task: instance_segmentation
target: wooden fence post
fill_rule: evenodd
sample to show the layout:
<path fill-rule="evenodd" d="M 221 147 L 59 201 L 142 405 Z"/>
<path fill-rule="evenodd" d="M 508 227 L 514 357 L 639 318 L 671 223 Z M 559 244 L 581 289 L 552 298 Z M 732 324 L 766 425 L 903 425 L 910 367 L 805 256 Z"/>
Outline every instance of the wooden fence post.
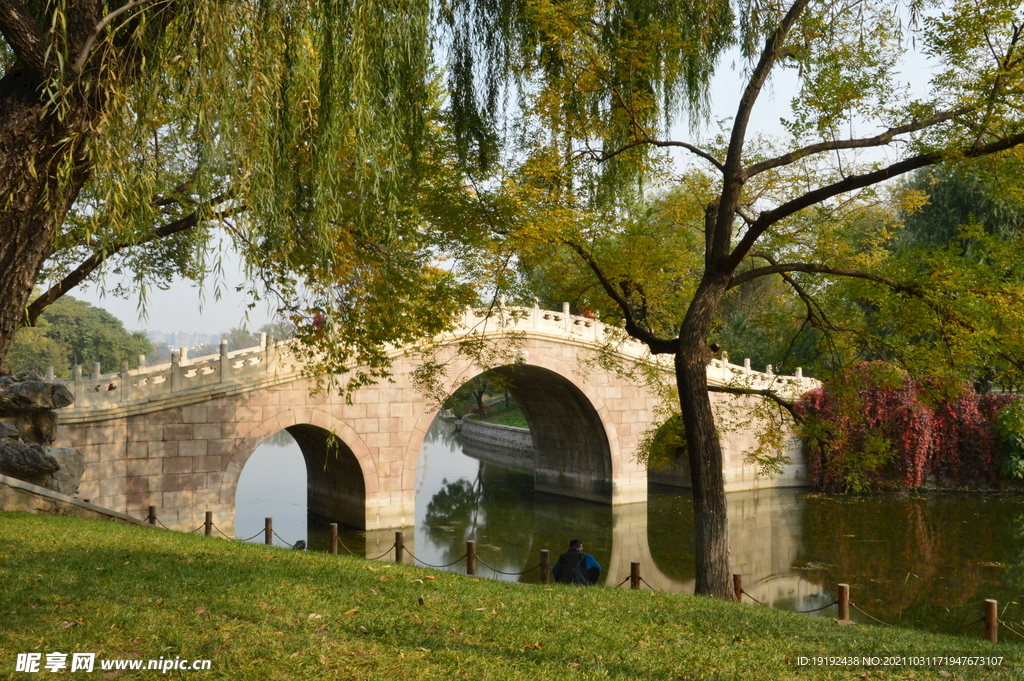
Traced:
<path fill-rule="evenodd" d="M 338 555 L 338 523 L 330 523 L 330 555 Z"/>
<path fill-rule="evenodd" d="M 147 519 L 150 525 L 156 525 L 157 518 L 156 515 L 156 509 L 155 505 L 150 505 L 148 508 L 148 515 Z"/>
<path fill-rule="evenodd" d="M 270 517 L 265 518 L 265 545 L 272 545 L 273 533 L 273 519 Z"/>
<path fill-rule="evenodd" d="M 404 537 L 403 532 L 400 530 L 395 532 L 395 562 L 399 563 L 403 562 L 404 550 Z"/>
<path fill-rule="evenodd" d="M 540 550 L 540 579 L 541 583 L 545 584 L 549 583 L 550 569 L 550 557 L 549 550 Z"/>
<path fill-rule="evenodd" d="M 848 621 L 850 618 L 850 612 L 849 585 L 845 584 L 838 584 L 838 620 Z"/>
<path fill-rule="evenodd" d="M 641 579 L 640 574 L 640 562 L 631 562 L 630 579 L 630 588 L 634 590 L 640 589 L 640 583 Z"/>
<path fill-rule="evenodd" d="M 998 643 L 998 602 L 993 599 L 986 599 L 984 605 L 985 635 L 987 640 L 993 643 Z"/>
<path fill-rule="evenodd" d="M 475 541 L 471 540 L 467 540 L 466 544 L 467 562 L 467 575 L 475 575 L 476 567 L 476 548 Z"/>
<path fill-rule="evenodd" d="M 742 602 L 742 578 L 741 574 L 733 574 L 733 587 L 735 600 L 738 602 Z"/>
<path fill-rule="evenodd" d="M 212 536 L 213 515 L 211 511 L 206 511 L 205 514 L 204 524 L 205 532 L 205 536 Z"/>

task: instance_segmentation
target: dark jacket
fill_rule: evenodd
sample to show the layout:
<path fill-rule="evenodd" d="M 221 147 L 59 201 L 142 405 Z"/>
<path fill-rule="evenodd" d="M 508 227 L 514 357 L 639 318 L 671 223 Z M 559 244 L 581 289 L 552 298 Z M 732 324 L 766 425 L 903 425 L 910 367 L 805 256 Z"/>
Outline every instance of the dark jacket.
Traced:
<path fill-rule="evenodd" d="M 601 568 L 593 556 L 580 550 L 571 550 L 562 554 L 552 569 L 556 581 L 565 584 L 590 585 L 596 584 L 600 576 Z"/>

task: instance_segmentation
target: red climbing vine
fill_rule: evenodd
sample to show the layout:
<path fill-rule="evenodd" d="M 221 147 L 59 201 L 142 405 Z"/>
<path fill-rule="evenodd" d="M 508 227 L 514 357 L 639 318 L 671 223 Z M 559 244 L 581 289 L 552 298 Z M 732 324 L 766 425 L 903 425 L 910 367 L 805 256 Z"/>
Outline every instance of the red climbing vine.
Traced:
<path fill-rule="evenodd" d="M 999 479 L 1003 464 L 1003 441 L 995 428 L 999 411 L 1017 397 L 1004 394 L 978 394 L 968 386 L 952 391 L 914 381 L 903 371 L 885 362 L 868 362 L 848 370 L 841 378 L 806 394 L 795 408 L 803 418 L 802 431 L 807 448 L 810 478 L 820 487 L 828 490 L 859 492 L 890 487 L 917 488 L 927 484 L 950 485 L 993 483 Z"/>

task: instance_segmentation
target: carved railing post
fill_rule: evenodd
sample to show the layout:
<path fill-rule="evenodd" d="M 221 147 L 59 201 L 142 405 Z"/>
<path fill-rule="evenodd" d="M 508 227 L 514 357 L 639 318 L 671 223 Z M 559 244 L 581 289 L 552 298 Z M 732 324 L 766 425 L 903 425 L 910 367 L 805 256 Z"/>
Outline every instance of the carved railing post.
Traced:
<path fill-rule="evenodd" d="M 73 393 L 76 404 L 80 404 L 83 392 L 82 370 L 82 366 L 76 363 L 73 368 L 72 377 L 73 377 L 74 387 Z"/>
<path fill-rule="evenodd" d="M 170 372 L 171 390 L 172 393 L 180 390 L 181 386 L 181 358 L 180 351 L 175 351 L 171 353 L 171 368 Z"/>
<path fill-rule="evenodd" d="M 54 380 L 55 375 L 54 366 L 47 366 L 45 373 L 46 381 L 51 382 Z"/>
<path fill-rule="evenodd" d="M 130 395 L 130 376 L 128 362 L 122 360 L 120 368 L 120 383 L 118 387 L 120 388 L 119 402 L 128 402 Z"/>
<path fill-rule="evenodd" d="M 101 366 L 100 362 L 93 362 L 93 368 L 91 378 L 98 381 L 100 379 L 101 371 Z"/>
<path fill-rule="evenodd" d="M 228 343 L 227 339 L 221 339 L 220 344 L 220 360 L 219 364 L 220 368 L 220 382 L 224 383 L 228 381 L 231 368 L 231 363 L 228 357 Z"/>
<path fill-rule="evenodd" d="M 140 354 L 138 357 L 138 369 L 141 370 L 147 367 L 147 361 L 145 355 Z"/>

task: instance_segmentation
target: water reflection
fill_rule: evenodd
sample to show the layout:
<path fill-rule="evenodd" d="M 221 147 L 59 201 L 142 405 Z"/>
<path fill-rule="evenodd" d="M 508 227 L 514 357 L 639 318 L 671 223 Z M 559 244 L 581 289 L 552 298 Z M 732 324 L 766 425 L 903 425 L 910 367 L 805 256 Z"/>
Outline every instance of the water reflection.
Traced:
<path fill-rule="evenodd" d="M 263 531 L 265 518 L 270 517 L 274 519 L 274 530 L 290 544 L 307 537 L 307 479 L 305 463 L 299 446 L 286 430 L 282 430 L 263 442 L 248 460 L 241 473 L 236 491 L 235 534 L 237 538 L 248 538 Z M 284 546 L 282 539 L 274 538 L 275 545 Z"/>
<path fill-rule="evenodd" d="M 729 494 L 732 572 L 742 573 L 745 590 L 759 601 L 783 609 L 811 610 L 833 602 L 837 582 L 850 583 L 853 601 L 867 612 L 888 622 L 947 631 L 978 618 L 982 600 L 993 597 L 1008 606 L 1003 619 L 1021 619 L 1018 595 L 1024 590 L 1024 499 L 1010 496 L 938 495 L 923 497 L 836 497 L 787 489 Z M 452 424 L 438 419 L 428 433 L 417 472 L 416 527 L 404 529 L 405 544 L 420 561 L 440 566 L 463 557 L 468 539 L 476 540 L 480 560 L 502 572 L 520 572 L 538 565 L 540 549 L 549 549 L 554 561 L 572 538 L 579 537 L 604 568 L 603 582 L 614 586 L 629 574 L 629 562 L 639 561 L 644 580 L 656 589 L 692 592 L 694 579 L 692 502 L 686 490 L 652 486 L 648 503 L 616 507 L 534 492 L 532 476 L 466 456 L 455 438 Z M 282 472 L 295 469 L 280 449 L 270 461 L 283 466 L 269 470 L 266 495 L 273 494 L 276 511 L 246 505 L 240 481 L 237 525 L 240 534 L 258 532 L 266 515 L 274 515 L 279 534 L 293 541 L 306 533 L 277 515 L 297 502 L 281 500 Z M 394 541 L 394 530 L 342 533 L 343 545 L 355 554 L 373 558 L 388 551 Z M 309 517 L 309 546 L 326 548 L 328 519 Z M 538 582 L 537 571 L 521 576 L 497 574 L 480 563 L 480 576 Z M 464 572 L 464 560 L 447 569 Z M 819 613 L 834 618 L 834 606 Z M 854 611 L 854 620 L 868 621 Z"/>

